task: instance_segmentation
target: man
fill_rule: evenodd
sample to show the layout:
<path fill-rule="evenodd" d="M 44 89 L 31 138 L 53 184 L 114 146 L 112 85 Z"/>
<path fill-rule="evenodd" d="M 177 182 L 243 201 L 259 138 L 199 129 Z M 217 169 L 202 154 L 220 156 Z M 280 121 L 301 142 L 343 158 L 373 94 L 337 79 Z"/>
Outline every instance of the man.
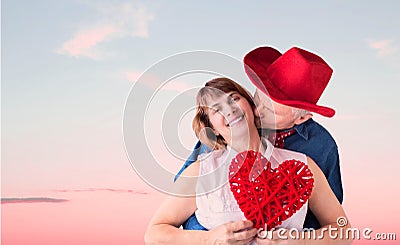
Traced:
<path fill-rule="evenodd" d="M 312 119 L 311 111 L 331 118 L 336 113 L 333 109 L 316 104 L 329 81 L 333 71 L 326 62 L 318 56 L 305 50 L 295 47 L 282 54 L 278 51 L 270 47 L 260 47 L 249 52 L 244 58 L 245 70 L 252 83 L 257 87 L 254 98 L 257 106 L 254 114 L 260 118 L 262 128 L 274 129 L 273 133 L 269 135 L 270 140 L 278 147 L 303 153 L 312 158 L 322 170 L 340 203 L 343 201 L 343 193 L 337 145 L 332 137 L 326 129 Z M 186 167 L 197 160 L 198 155 L 210 150 L 198 141 L 193 152 L 177 175 L 176 179 Z M 320 228 L 320 224 L 309 209 L 303 228 Z M 184 223 L 184 229 L 204 229 L 198 222 L 194 214 Z"/>

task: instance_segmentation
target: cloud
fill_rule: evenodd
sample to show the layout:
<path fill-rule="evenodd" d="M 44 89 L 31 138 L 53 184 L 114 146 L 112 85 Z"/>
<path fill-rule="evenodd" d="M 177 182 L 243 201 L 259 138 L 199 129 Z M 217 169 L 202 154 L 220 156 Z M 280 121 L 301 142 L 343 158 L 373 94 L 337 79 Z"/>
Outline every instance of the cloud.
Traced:
<path fill-rule="evenodd" d="M 392 39 L 382 39 L 384 40 L 370 41 L 368 43 L 370 48 L 371 48 L 377 51 L 378 56 L 381 57 L 391 56 L 398 52 L 399 48 L 394 44 L 394 40 Z"/>
<path fill-rule="evenodd" d="M 159 89 L 167 91 L 175 91 L 181 93 L 191 89 L 193 87 L 191 87 L 185 82 L 175 79 L 171 80 L 166 83 L 164 83 L 162 87 L 160 87 L 161 83 L 165 82 L 164 81 L 160 81 L 160 79 L 153 75 L 136 71 L 132 72 L 125 72 L 125 77 L 128 81 L 136 83 L 137 82 L 144 85 L 149 88 L 154 90 Z"/>
<path fill-rule="evenodd" d="M 53 198 L 45 197 L 28 197 L 26 198 L 1 198 L 1 204 L 20 203 L 55 203 L 66 202 L 70 200 Z"/>
<path fill-rule="evenodd" d="M 150 194 L 148 192 L 131 190 L 132 189 L 121 189 L 103 188 L 88 188 L 84 189 L 68 189 L 54 190 L 57 192 L 90 192 L 105 191 L 119 193 L 130 193 L 144 195 Z"/>
<path fill-rule="evenodd" d="M 116 28 L 112 26 L 99 26 L 88 30 L 82 31 L 78 33 L 70 40 L 64 43 L 62 47 L 59 51 L 59 53 L 64 54 L 75 57 L 82 56 L 97 60 L 102 58 L 105 56 L 99 51 L 94 47 L 99 43 L 112 38 L 113 34 L 117 32 Z"/>
<path fill-rule="evenodd" d="M 105 51 L 101 50 L 99 46 L 100 44 L 128 36 L 132 37 L 147 38 L 149 37 L 149 23 L 154 19 L 154 15 L 149 12 L 145 7 L 141 6 L 136 7 L 129 3 L 124 3 L 122 4 L 103 5 L 99 4 L 93 6 L 96 10 L 97 15 L 99 15 L 97 21 L 88 24 L 84 24 L 85 28 L 80 29 L 74 34 L 72 38 L 63 43 L 61 48 L 56 50 L 57 53 L 74 57 L 85 57 L 97 60 L 104 59 L 107 55 Z"/>
<path fill-rule="evenodd" d="M 184 92 L 185 91 L 191 89 L 186 83 L 179 81 L 176 81 L 172 82 L 167 82 L 162 88 L 162 89 L 170 91 Z"/>
<path fill-rule="evenodd" d="M 129 71 L 124 73 L 124 77 L 129 81 L 135 83 L 137 82 L 142 75 L 146 75 L 144 73 L 137 71 L 129 72 Z M 151 77 L 150 81 L 151 80 L 153 80 L 157 78 L 155 77 Z"/>

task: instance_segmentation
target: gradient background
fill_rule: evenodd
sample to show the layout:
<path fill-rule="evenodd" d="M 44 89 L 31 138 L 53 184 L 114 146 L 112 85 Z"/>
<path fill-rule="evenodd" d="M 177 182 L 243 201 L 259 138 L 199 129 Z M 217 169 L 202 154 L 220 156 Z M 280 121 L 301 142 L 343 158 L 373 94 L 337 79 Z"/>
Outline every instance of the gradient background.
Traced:
<path fill-rule="evenodd" d="M 262 45 L 270 45 L 284 52 L 292 46 L 299 46 L 319 54 L 334 68 L 334 75 L 319 103 L 336 109 L 337 115 L 330 120 L 315 115 L 316 120 L 328 128 L 339 145 L 343 181 L 345 194 L 344 206 L 354 228 L 370 228 L 375 232 L 395 232 L 400 240 L 399 189 L 398 141 L 400 74 L 400 3 L 396 1 L 308 1 L 300 3 L 296 1 L 253 3 L 226 1 L 179 2 L 161 1 L 139 1 L 39 0 L 35 1 L 3 0 L 1 4 L 2 109 L 1 242 L 6 245 L 49 244 L 141 244 L 146 226 L 152 214 L 165 196 L 144 183 L 135 173 L 124 151 L 122 125 L 124 104 L 132 86 L 142 72 L 161 59 L 179 52 L 194 50 L 213 50 L 230 55 L 240 60 L 249 50 Z M 182 135 L 182 144 L 190 151 L 196 141 L 190 129 L 190 119 L 185 119 L 188 123 L 177 129 Z M 164 90 L 172 95 L 192 86 L 189 80 L 182 79 Z M 184 162 L 180 159 L 173 159 L 167 163 L 170 171 L 177 171 Z M 154 90 L 151 84 L 143 84 L 142 90 Z M 356 244 L 375 244 L 364 240 Z M 201 86 L 205 80 L 201 79 L 196 86 Z M 383 245 L 397 242 L 382 241 Z"/>

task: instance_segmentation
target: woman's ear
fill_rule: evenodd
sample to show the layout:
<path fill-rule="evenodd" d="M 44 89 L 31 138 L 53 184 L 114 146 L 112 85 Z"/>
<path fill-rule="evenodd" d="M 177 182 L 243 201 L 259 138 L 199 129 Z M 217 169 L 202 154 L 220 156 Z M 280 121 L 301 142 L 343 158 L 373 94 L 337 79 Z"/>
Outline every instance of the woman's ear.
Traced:
<path fill-rule="evenodd" d="M 308 113 L 308 114 L 301 116 L 294 120 L 295 125 L 299 125 L 303 123 L 309 119 L 313 116 L 311 113 Z"/>

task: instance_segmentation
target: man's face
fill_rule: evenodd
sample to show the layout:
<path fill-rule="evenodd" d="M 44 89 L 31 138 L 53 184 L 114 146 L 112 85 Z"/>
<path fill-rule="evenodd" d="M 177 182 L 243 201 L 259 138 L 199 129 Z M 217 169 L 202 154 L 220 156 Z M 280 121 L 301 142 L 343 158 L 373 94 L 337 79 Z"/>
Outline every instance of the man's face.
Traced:
<path fill-rule="evenodd" d="M 272 100 L 268 97 L 261 91 L 257 88 L 254 97 L 254 101 L 257 107 L 254 111 L 255 116 L 259 117 L 261 122 L 261 128 L 278 129 L 276 130 L 284 129 L 292 128 L 295 124 L 295 120 L 293 114 L 292 107 L 286 106 L 278 103 Z"/>

